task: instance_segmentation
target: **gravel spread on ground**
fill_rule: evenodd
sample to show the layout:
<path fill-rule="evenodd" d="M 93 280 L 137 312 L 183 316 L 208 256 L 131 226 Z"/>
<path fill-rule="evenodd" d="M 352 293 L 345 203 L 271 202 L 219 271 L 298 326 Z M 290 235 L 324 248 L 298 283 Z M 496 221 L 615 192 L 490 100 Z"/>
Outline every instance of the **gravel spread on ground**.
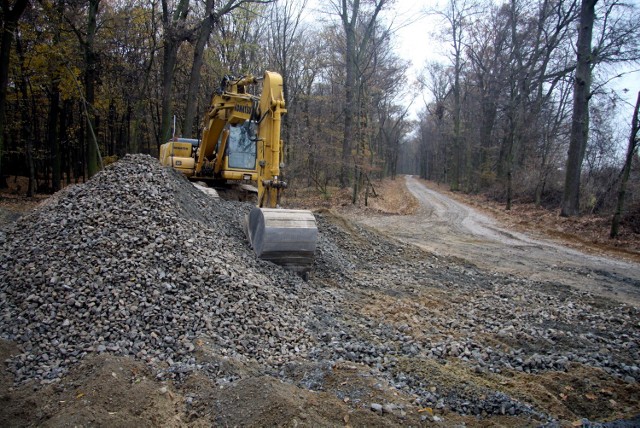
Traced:
<path fill-rule="evenodd" d="M 640 409 L 611 406 L 587 414 L 566 404 L 561 412 L 538 395 L 522 391 L 518 383 L 529 376 L 547 376 L 587 369 L 639 400 L 640 312 L 635 306 L 616 303 L 557 285 L 484 271 L 457 259 L 438 257 L 355 225 L 329 213 L 316 213 L 319 235 L 314 269 L 309 281 L 254 256 L 243 234 L 242 220 L 252 204 L 215 199 L 200 192 L 182 176 L 147 156 L 130 154 L 85 183 L 61 191 L 33 212 L 0 230 L 0 336 L 19 345 L 20 353 L 6 362 L 17 384 L 35 381 L 42 385 L 60 382 L 69 370 L 89 355 L 106 354 L 129 357 L 147 363 L 158 379 L 182 383 L 195 374 L 204 374 L 220 384 L 234 382 L 243 376 L 221 372 L 219 362 L 198 359 L 198 352 L 203 346 L 220 357 L 255 365 L 258 375 L 271 375 L 309 390 L 324 390 L 326 374 L 343 364 L 354 364 L 413 400 L 413 405 L 427 410 L 422 420 L 439 420 L 433 412 L 453 412 L 464 415 L 516 415 L 547 424 L 575 415 L 594 417 L 628 416 Z M 373 412 L 405 414 L 406 408 L 368 402 L 365 394 L 342 397 L 355 406 L 370 407 Z M 189 405 L 199 400 L 191 395 Z"/>

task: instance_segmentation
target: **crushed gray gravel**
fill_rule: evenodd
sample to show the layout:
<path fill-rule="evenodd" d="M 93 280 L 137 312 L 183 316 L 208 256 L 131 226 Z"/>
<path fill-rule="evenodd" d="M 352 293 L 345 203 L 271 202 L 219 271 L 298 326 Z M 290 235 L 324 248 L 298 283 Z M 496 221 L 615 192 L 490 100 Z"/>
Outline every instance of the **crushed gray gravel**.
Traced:
<path fill-rule="evenodd" d="M 34 213 L 21 219 L 8 230 L 2 243 L 0 289 L 3 337 L 21 344 L 25 352 L 11 363 L 19 382 L 29 379 L 56 380 L 71 365 L 90 352 L 109 352 L 137 357 L 152 363 L 163 361 L 171 365 L 192 363 L 193 341 L 199 337 L 210 337 L 223 355 L 250 355 L 261 363 L 277 365 L 296 355 L 303 356 L 313 340 L 303 327 L 309 312 L 302 290 L 306 285 L 293 274 L 255 258 L 248 249 L 241 232 L 240 219 L 249 205 L 213 202 L 170 169 L 161 168 L 153 158 L 132 156 L 99 174 L 85 185 L 74 186 L 58 194 Z"/>
<path fill-rule="evenodd" d="M 263 372 L 290 380 L 297 364 L 312 362 L 318 367 L 296 383 L 308 388 L 322 389 L 323 372 L 343 361 L 364 364 L 373 375 L 414 396 L 416 405 L 466 414 L 527 414 L 540 420 L 553 421 L 553 417 L 518 399 L 486 386 L 447 385 L 435 376 L 415 368 L 423 362 L 440 365 L 455 361 L 479 376 L 495 376 L 507 371 L 534 373 L 568 370 L 574 363 L 597 368 L 626 383 L 640 382 L 640 314 L 637 307 L 605 301 L 584 293 L 515 277 L 492 274 L 457 260 L 441 258 L 381 236 L 363 228 L 333 220 L 331 216 L 316 215 L 320 232 L 313 274 L 307 282 L 280 267 L 255 258 L 243 235 L 241 221 L 252 205 L 212 198 L 195 189 L 186 179 L 146 155 L 130 155 L 101 172 L 86 184 L 73 186 L 55 195 L 32 213 L 3 228 L 0 234 L 0 337 L 18 343 L 23 353 L 7 362 L 18 384 L 33 380 L 43 383 L 59 382 L 69 368 L 88 354 L 105 352 L 140 359 L 155 368 L 158 378 L 180 380 L 197 370 L 219 377 L 219 371 L 195 358 L 199 341 L 205 341 L 221 356 L 257 363 Z M 361 403 L 382 414 L 386 410 L 383 404 Z"/>

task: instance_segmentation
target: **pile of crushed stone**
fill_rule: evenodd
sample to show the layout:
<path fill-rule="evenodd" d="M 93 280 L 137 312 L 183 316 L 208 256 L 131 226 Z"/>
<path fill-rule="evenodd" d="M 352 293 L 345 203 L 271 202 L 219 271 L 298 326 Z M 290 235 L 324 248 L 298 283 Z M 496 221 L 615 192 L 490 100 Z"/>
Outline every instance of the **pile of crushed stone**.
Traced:
<path fill-rule="evenodd" d="M 89 353 L 109 352 L 118 355 L 132 356 L 151 363 L 167 362 L 170 367 L 196 364 L 192 352 L 197 340 L 207 339 L 222 355 L 250 357 L 268 366 L 276 367 L 289 360 L 306 355 L 315 342 L 306 328 L 309 313 L 306 286 L 301 279 L 279 267 L 256 258 L 244 237 L 241 221 L 252 205 L 214 199 L 201 193 L 173 169 L 161 167 L 155 159 L 142 155 L 128 155 L 84 184 L 73 186 L 57 194 L 31 214 L 20 219 L 0 235 L 0 336 L 19 344 L 24 352 L 9 363 L 18 383 L 32 378 L 48 381 L 59 379 L 70 366 Z"/>

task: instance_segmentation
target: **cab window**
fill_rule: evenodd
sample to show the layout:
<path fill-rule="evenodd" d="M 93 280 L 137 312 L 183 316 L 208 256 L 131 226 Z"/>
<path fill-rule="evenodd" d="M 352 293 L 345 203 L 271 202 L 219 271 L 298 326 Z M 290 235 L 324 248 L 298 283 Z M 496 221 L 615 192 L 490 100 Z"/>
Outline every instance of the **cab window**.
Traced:
<path fill-rule="evenodd" d="M 230 168 L 254 170 L 256 165 L 256 146 L 255 123 L 248 121 L 241 125 L 229 127 L 229 135 L 227 144 L 228 164 Z"/>

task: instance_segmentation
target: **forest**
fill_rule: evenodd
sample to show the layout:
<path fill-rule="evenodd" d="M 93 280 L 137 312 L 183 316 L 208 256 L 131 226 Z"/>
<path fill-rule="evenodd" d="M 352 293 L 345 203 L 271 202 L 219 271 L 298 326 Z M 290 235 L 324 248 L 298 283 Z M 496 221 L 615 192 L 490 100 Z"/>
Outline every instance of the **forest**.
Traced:
<path fill-rule="evenodd" d="M 441 60 L 417 65 L 423 70 L 415 81 L 407 77 L 411 61 L 398 55 L 397 30 L 407 22 L 397 14 L 399 0 L 277 0 L 1 0 L 0 91 L 0 187 L 19 175 L 29 178 L 26 194 L 54 192 L 67 185 L 88 179 L 105 165 L 130 152 L 157 155 L 159 146 L 174 135 L 199 138 L 202 115 L 224 76 L 261 75 L 266 69 L 282 73 L 287 110 L 283 123 L 287 179 L 292 187 L 312 187 L 325 194 L 335 187 L 350 188 L 354 205 L 377 179 L 412 173 L 448 186 L 455 191 L 486 194 L 510 206 L 515 201 L 533 202 L 570 216 L 589 212 L 640 217 L 640 174 L 637 149 L 638 117 L 623 113 L 635 110 L 609 84 L 619 78 L 638 76 L 640 53 L 638 5 L 617 0 L 446 0 L 433 7 L 424 4 L 424 16 L 435 17 L 438 25 L 414 36 L 416 43 L 427 44 L 434 36 L 444 47 Z M 417 117 L 411 112 L 419 104 Z"/>

